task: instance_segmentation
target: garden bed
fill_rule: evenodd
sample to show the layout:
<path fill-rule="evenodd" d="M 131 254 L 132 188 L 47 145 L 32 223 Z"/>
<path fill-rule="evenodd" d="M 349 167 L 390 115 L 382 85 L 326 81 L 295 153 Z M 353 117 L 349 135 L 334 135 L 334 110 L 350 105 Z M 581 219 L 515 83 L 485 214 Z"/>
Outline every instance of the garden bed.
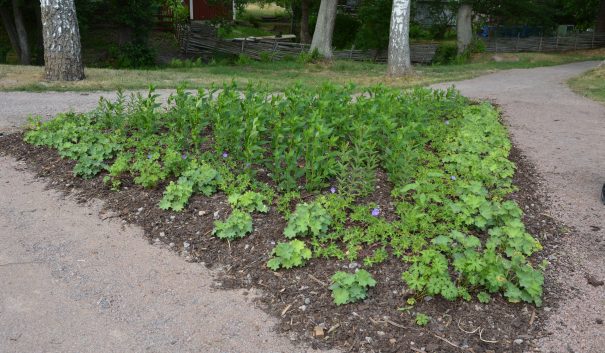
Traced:
<path fill-rule="evenodd" d="M 201 102 L 210 106 L 203 111 L 195 110 L 183 94 L 177 116 L 208 117 L 209 123 L 195 135 L 206 137 L 187 148 L 181 145 L 174 161 L 205 163 L 223 176 L 208 197 L 196 192 L 187 199 L 181 212 L 161 210 L 157 205 L 180 209 L 174 198 L 166 197 L 168 183 L 186 176 L 186 165 L 177 173 L 167 173 L 148 189 L 139 185 L 152 177 L 142 178 L 144 168 L 133 174 L 123 171 L 136 166 L 138 154 L 142 161 L 158 162 L 160 170 L 167 166 L 170 146 L 166 146 L 168 133 L 179 137 L 177 126 L 155 128 L 155 133 L 165 136 L 154 144 L 123 147 L 104 148 L 120 141 L 117 135 L 131 139 L 143 130 L 143 124 L 125 134 L 116 127 L 116 106 L 98 111 L 94 123 L 80 116 L 67 116 L 35 130 L 26 138 L 31 142 L 50 144 L 65 152 L 70 151 L 79 163 L 62 158 L 55 149 L 23 143 L 21 134 L 2 137 L 0 150 L 25 161 L 41 176 L 50 177 L 49 186 L 75 193 L 83 200 L 96 197 L 106 200 L 107 217 L 118 217 L 144 228 L 151 242 L 165 244 L 191 261 L 200 261 L 221 272 L 217 286 L 224 288 L 262 288 L 264 295 L 256 300 L 282 320 L 278 329 L 287 333 L 292 340 L 310 341 L 314 347 L 340 347 L 346 350 L 392 352 L 425 348 L 426 352 L 464 350 L 504 352 L 527 351 L 544 313 L 532 304 L 511 304 L 507 300 L 541 302 L 540 296 L 515 297 L 505 291 L 478 284 L 469 285 L 469 274 L 453 271 L 455 264 L 449 262 L 447 274 L 456 282 L 456 298 L 444 299 L 441 288 L 418 287 L 412 291 L 414 276 L 401 276 L 420 260 L 424 250 L 440 251 L 448 262 L 456 259 L 433 240 L 444 232 L 431 229 L 442 219 L 426 224 L 419 249 L 415 250 L 410 246 L 398 257 L 396 239 L 404 228 L 401 208 L 426 202 L 416 197 L 428 190 L 407 194 L 399 188 L 414 184 L 426 177 L 436 178 L 450 184 L 463 181 L 471 175 L 444 163 L 445 155 L 432 166 L 445 172 L 438 176 L 433 168 L 428 175 L 425 168 L 443 147 L 434 137 L 451 142 L 467 127 L 460 125 L 469 112 L 495 114 L 490 106 L 474 106 L 454 93 L 438 95 L 422 90 L 403 98 L 393 91 L 378 89 L 373 94 L 351 101 L 346 90 L 328 88 L 319 94 L 341 105 L 324 105 L 310 93 L 297 108 L 300 115 L 319 111 L 323 116 L 313 121 L 319 124 L 332 124 L 333 117 L 345 116 L 348 123 L 362 122 L 370 113 L 376 115 L 401 114 L 401 107 L 417 107 L 405 111 L 401 118 L 409 123 L 422 121 L 427 124 L 405 139 L 423 142 L 406 146 L 408 152 L 421 154 L 414 168 L 401 175 L 401 166 L 390 166 L 398 156 L 383 149 L 395 146 L 393 136 L 381 132 L 390 143 L 368 145 L 365 157 L 380 155 L 374 169 L 365 162 L 342 164 L 347 160 L 341 153 L 351 150 L 329 141 L 334 135 L 362 149 L 361 141 L 377 140 L 376 136 L 355 140 L 353 134 L 368 125 L 358 125 L 347 132 L 335 132 L 345 121 L 326 127 L 332 130 L 318 147 L 323 157 L 337 150 L 332 159 L 320 162 L 346 172 L 327 171 L 323 178 L 312 179 L 319 167 L 308 168 L 311 158 L 296 158 L 296 167 L 310 174 L 278 176 L 263 163 L 279 154 L 279 148 L 252 155 L 245 155 L 251 148 L 224 148 L 247 140 L 244 133 L 241 140 L 222 141 L 237 136 L 239 128 L 220 136 L 221 128 L 240 127 L 236 122 L 248 113 L 268 114 L 266 95 L 250 96 L 245 100 L 254 102 L 254 110 L 238 104 L 240 93 L 226 88 L 221 98 Z M 528 231 L 549 247 L 562 229 L 544 213 L 532 167 L 513 148 L 511 158 L 518 164 L 514 183 L 520 190 L 512 192 L 512 169 L 504 167 L 491 172 L 508 173 L 492 179 L 479 176 L 486 183 L 496 182 L 503 189 L 495 192 L 492 185 L 487 201 L 503 203 L 512 198 L 526 211 L 523 220 Z M 315 255 L 301 267 L 272 271 L 266 267 L 276 245 L 287 241 L 284 232 L 299 208 L 296 204 L 318 205 L 325 210 L 330 221 L 319 234 L 295 234 Z M 231 213 L 242 206 L 226 195 L 244 195 L 248 189 L 267 197 L 268 212 L 250 212 L 254 230 L 240 239 L 221 240 L 212 234 Z M 331 277 L 338 271 L 352 273 L 359 268 L 367 269 L 376 282 L 365 300 L 344 305 L 335 305 L 330 288 Z M 474 235 L 481 243 L 472 247 L 479 250 L 489 238 L 485 232 L 496 227 L 475 223 L 478 210 L 467 223 L 447 224 L 446 230 L 459 229 Z M 361 232 L 365 238 L 375 227 L 382 227 L 379 233 L 396 232 L 387 238 L 354 240 L 346 237 L 353 232 Z M 493 115 L 482 139 L 496 138 L 505 131 Z M 120 115 L 142 124 L 144 100 L 132 111 Z M 119 174 L 114 166 L 122 153 L 130 153 L 131 158 Z M 449 187 L 445 192 L 450 202 L 463 198 Z M 537 269 L 543 254 L 523 260 Z M 311 148 L 318 138 L 304 139 L 297 144 Z M 109 117 L 113 123 L 97 130 L 91 128 Z M 255 146 L 268 148 L 270 138 L 260 138 Z M 525 287 L 513 276 L 507 279 L 522 291 Z M 215 125 L 219 118 L 215 112 L 224 120 L 233 118 L 228 125 Z M 97 147 L 102 145 L 100 164 L 94 159 Z M 310 126 L 308 118 L 298 127 L 304 132 Z M 442 207 L 449 201 L 437 200 L 432 206 Z M 477 302 L 477 294 L 484 302 L 489 291 L 490 303 Z M 290 98 L 301 97 L 301 92 L 290 92 Z M 195 131 L 195 126 L 191 125 L 179 131 Z M 484 160 L 489 153 L 487 149 L 479 151 Z M 74 177 L 74 170 L 90 178 Z M 268 119 L 257 126 L 272 126 Z M 501 152 L 506 157 L 509 151 L 505 144 Z M 245 169 L 255 169 L 257 173 L 248 175 Z M 337 205 L 346 196 L 346 207 Z M 240 115 L 227 113 L 242 108 Z M 173 121 L 166 112 L 163 121 Z M 437 208 L 436 213 L 447 213 L 444 208 Z M 363 105 L 359 111 L 349 105 Z M 424 327 L 422 318 L 431 318 Z M 437 217 L 428 209 L 426 216 Z M 93 131 L 104 132 L 93 138 Z M 473 135 L 462 135 L 473 142 Z M 404 235 L 413 238 L 415 231 Z M 325 131 L 316 126 L 314 132 Z M 279 116 L 285 120 L 284 109 Z M 88 147 L 75 150 L 76 145 Z"/>

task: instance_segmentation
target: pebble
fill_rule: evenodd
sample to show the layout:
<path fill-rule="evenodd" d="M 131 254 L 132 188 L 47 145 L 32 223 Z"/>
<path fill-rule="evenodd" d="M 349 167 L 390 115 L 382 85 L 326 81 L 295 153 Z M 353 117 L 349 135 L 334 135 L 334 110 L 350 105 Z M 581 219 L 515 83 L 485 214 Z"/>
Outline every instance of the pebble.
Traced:
<path fill-rule="evenodd" d="M 161 241 L 159 238 L 155 238 L 154 241 L 154 243 L 158 244 L 162 242 Z"/>
<path fill-rule="evenodd" d="M 349 269 L 354 269 L 360 266 L 359 265 L 357 262 L 353 262 L 348 265 Z"/>
<path fill-rule="evenodd" d="M 198 214 L 199 216 L 203 216 L 208 212 L 201 210 L 203 211 L 199 211 Z"/>
<path fill-rule="evenodd" d="M 140 213 L 145 209 L 142 207 L 141 207 L 137 209 L 137 212 Z"/>
<path fill-rule="evenodd" d="M 297 308 L 304 312 L 307 308 L 307 307 L 306 305 L 302 305 Z"/>
<path fill-rule="evenodd" d="M 175 243 L 171 242 L 170 244 L 169 242 L 169 247 L 172 248 L 175 246 Z"/>
<path fill-rule="evenodd" d="M 311 300 L 309 298 L 305 298 L 304 301 L 305 304 L 308 305 L 310 304 Z"/>
<path fill-rule="evenodd" d="M 173 220 L 176 218 L 173 214 L 171 217 L 170 215 L 170 219 Z"/>
<path fill-rule="evenodd" d="M 424 296 L 424 301 L 427 302 L 431 301 L 431 300 L 434 298 L 430 296 L 426 296 L 425 298 Z"/>
<path fill-rule="evenodd" d="M 521 344 L 523 343 L 523 339 L 522 339 L 518 338 L 520 339 L 515 339 L 513 342 L 516 344 Z"/>
<path fill-rule="evenodd" d="M 183 244 L 183 245 L 185 249 L 189 249 L 191 245 L 189 242 L 185 241 Z"/>
<path fill-rule="evenodd" d="M 389 338 L 389 343 L 394 344 L 396 343 L 396 339 L 392 338 L 390 340 Z"/>
<path fill-rule="evenodd" d="M 384 336 L 385 334 L 385 332 L 383 331 L 378 331 L 376 332 L 378 336 Z"/>
<path fill-rule="evenodd" d="M 219 217 L 220 211 L 215 211 L 213 214 L 213 218 L 216 219 L 220 218 Z"/>
<path fill-rule="evenodd" d="M 159 236 L 161 237 L 165 237 L 165 232 L 160 232 Z"/>
<path fill-rule="evenodd" d="M 365 338 L 366 342 L 370 343 L 370 345 L 373 341 L 371 337 L 367 336 Z"/>

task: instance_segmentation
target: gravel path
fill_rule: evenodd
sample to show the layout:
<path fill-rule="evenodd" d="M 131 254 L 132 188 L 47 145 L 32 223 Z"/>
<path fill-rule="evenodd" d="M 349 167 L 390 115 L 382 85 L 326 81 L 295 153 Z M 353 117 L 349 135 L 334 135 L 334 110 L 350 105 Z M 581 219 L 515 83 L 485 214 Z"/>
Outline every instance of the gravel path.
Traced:
<path fill-rule="evenodd" d="M 0 158 L 0 296 L 0 352 L 139 352 L 300 352 L 288 339 L 269 330 L 275 322 L 253 305 L 243 293 L 211 290 L 212 274 L 198 264 L 188 264 L 171 253 L 145 242 L 139 229 L 99 218 L 100 204 L 94 203 L 83 206 L 48 190 L 17 162 L 9 158 Z M 546 327 L 551 334 L 543 338 L 538 346 L 545 352 L 602 353 L 605 346 L 605 326 L 596 322 L 605 319 L 605 287 L 588 285 L 585 274 L 602 279 L 605 274 L 604 252 L 605 208 L 598 200 L 600 187 L 605 180 L 605 107 L 574 94 L 563 82 L 595 66 L 595 61 L 545 68 L 505 71 L 457 83 L 456 87 L 467 96 L 492 100 L 501 105 L 514 141 L 535 165 L 542 176 L 553 201 L 552 215 L 575 229 L 554 255 L 571 259 L 576 263 L 573 269 L 554 270 L 570 297 L 553 310 Z M 30 114 L 48 117 L 65 110 L 84 111 L 94 108 L 100 95 L 114 96 L 110 93 L 14 93 L 0 93 L 0 132 L 14 131 L 23 125 Z"/>
<path fill-rule="evenodd" d="M 124 225 L 115 219 L 100 220 L 101 203 L 97 202 L 82 205 L 51 190 L 25 170 L 25 165 L 5 157 L 0 157 L 0 353 L 55 352 L 67 353 L 102 352 L 306 352 L 303 348 L 297 347 L 286 337 L 278 335 L 271 330 L 276 322 L 253 304 L 254 292 L 213 290 L 213 274 L 200 264 L 186 262 L 166 249 L 148 244 L 140 229 Z"/>
<path fill-rule="evenodd" d="M 584 62 L 553 67 L 504 71 L 454 84 L 466 96 L 481 99 L 489 99 L 500 105 L 514 142 L 534 164 L 543 178 L 552 202 L 552 215 L 575 229 L 553 256 L 568 257 L 575 265 L 573 269 L 553 269 L 569 296 L 549 317 L 546 328 L 551 334 L 541 340 L 538 346 L 545 352 L 605 353 L 605 326 L 601 320 L 605 320 L 605 286 L 590 286 L 585 276 L 590 275 L 601 280 L 605 279 L 605 206 L 599 202 L 600 189 L 605 181 L 605 106 L 574 94 L 564 82 L 596 66 L 599 62 Z M 449 85 L 444 84 L 436 86 L 442 88 Z"/>

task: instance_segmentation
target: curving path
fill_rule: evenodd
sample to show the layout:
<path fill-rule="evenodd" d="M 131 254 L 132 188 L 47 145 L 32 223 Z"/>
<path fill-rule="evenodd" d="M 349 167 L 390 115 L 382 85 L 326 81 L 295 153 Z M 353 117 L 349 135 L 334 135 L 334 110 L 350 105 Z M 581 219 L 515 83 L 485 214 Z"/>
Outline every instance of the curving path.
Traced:
<path fill-rule="evenodd" d="M 605 286 L 591 286 L 586 279 L 587 274 L 596 277 L 601 280 L 605 279 L 605 206 L 599 202 L 600 189 L 605 181 L 605 106 L 577 95 L 569 89 L 565 81 L 596 66 L 599 62 L 581 62 L 552 67 L 503 71 L 454 84 L 466 96 L 479 99 L 488 99 L 500 105 L 514 142 L 533 163 L 543 178 L 552 203 L 552 215 L 575 229 L 557 250 L 553 256 L 566 257 L 575 265 L 572 269 L 553 269 L 569 296 L 552 313 L 548 319 L 546 328 L 550 334 L 536 344 L 544 352 L 563 353 L 605 353 L 605 326 L 601 320 L 605 320 Z M 444 88 L 452 84 L 441 84 L 434 87 Z"/>

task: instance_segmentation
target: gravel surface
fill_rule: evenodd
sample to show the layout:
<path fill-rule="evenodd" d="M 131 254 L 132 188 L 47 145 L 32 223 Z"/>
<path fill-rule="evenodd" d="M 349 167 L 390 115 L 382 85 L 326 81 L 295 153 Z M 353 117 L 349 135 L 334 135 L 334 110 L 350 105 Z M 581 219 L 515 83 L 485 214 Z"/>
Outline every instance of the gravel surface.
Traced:
<path fill-rule="evenodd" d="M 23 162 L 0 156 L 0 280 L 0 353 L 55 352 L 223 352 L 307 352 L 288 339 L 275 333 L 272 329 L 276 321 L 254 305 L 253 298 L 260 293 L 237 291 L 213 290 L 213 274 L 199 263 L 187 263 L 172 252 L 145 242 L 141 229 L 127 225 L 100 213 L 101 203 L 93 202 L 83 205 L 46 188 L 43 182 L 24 170 Z"/>
<path fill-rule="evenodd" d="M 573 93 L 564 82 L 596 66 L 600 62 L 582 62 L 552 67 L 503 71 L 454 84 L 467 97 L 491 100 L 500 106 L 514 142 L 533 163 L 543 179 L 552 204 L 551 215 L 573 228 L 570 235 L 554 256 L 566 257 L 575 265 L 570 269 L 551 268 L 567 294 L 548 319 L 546 329 L 549 334 L 537 345 L 545 352 L 605 353 L 605 286 L 597 284 L 605 277 L 605 207 L 599 200 L 600 191 L 605 179 L 605 106 Z M 446 87 L 451 84 L 442 84 L 434 87 Z"/>

